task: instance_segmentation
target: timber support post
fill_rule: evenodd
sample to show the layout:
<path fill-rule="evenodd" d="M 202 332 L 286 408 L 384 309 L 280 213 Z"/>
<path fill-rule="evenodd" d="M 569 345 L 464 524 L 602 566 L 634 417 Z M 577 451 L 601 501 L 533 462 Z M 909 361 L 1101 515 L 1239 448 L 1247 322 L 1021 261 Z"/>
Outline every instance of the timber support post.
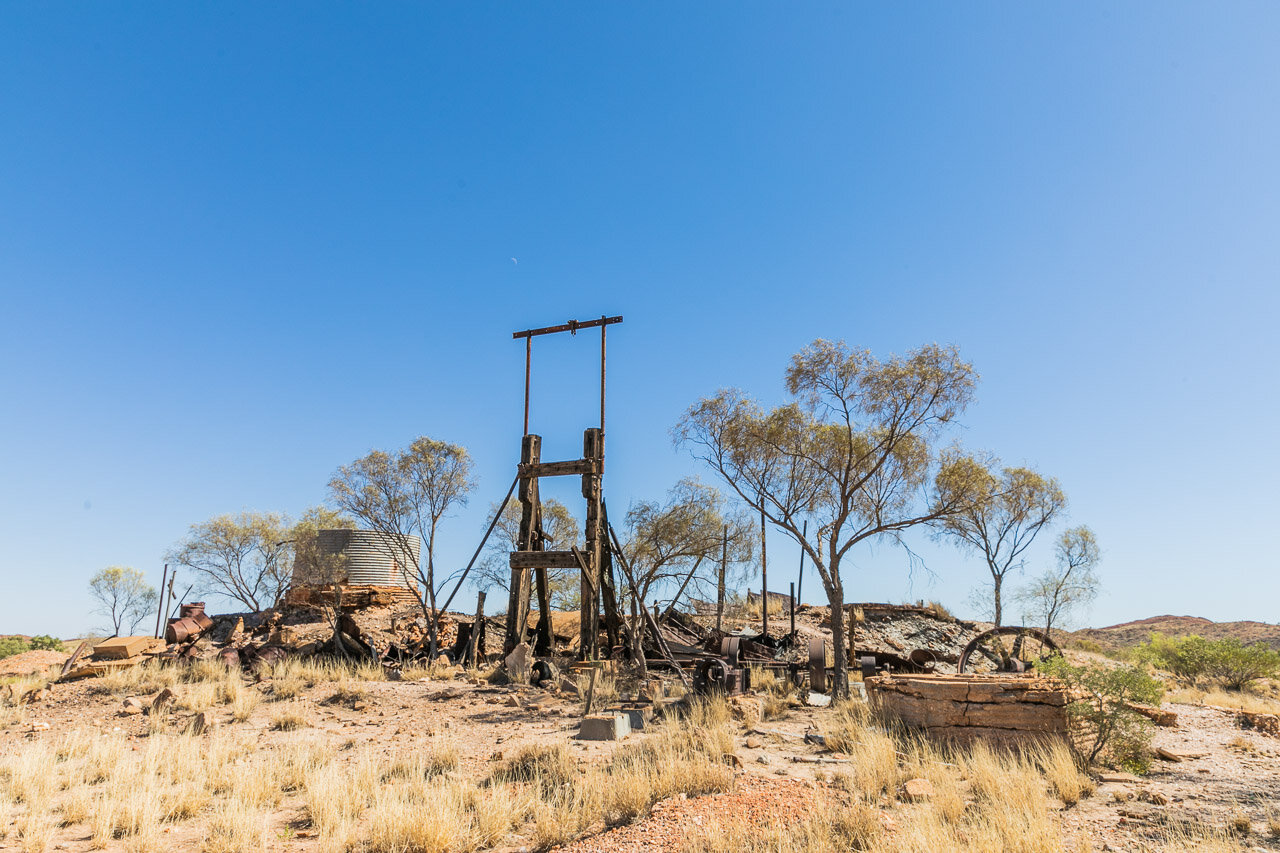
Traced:
<path fill-rule="evenodd" d="M 516 549 L 522 552 L 542 550 L 541 537 L 535 535 L 538 528 L 540 509 L 538 482 L 536 476 L 526 476 L 525 472 L 540 462 L 541 436 L 528 434 L 522 438 L 521 455 L 521 474 L 517 493 L 521 504 L 521 519 Z M 524 640 L 527 634 L 531 591 L 530 567 L 513 565 L 511 569 L 510 594 L 507 615 L 506 634 L 504 640 L 504 655 L 509 653 Z"/>
<path fill-rule="evenodd" d="M 586 545 L 581 590 L 580 653 L 583 660 L 592 660 L 598 657 L 600 578 L 604 545 L 601 512 L 601 486 L 604 450 L 604 434 L 599 428 L 589 428 L 583 432 L 583 459 L 595 465 L 596 472 L 582 475 L 582 494 L 587 503 L 585 530 Z"/>
<path fill-rule="evenodd" d="M 522 512 L 517 549 L 510 554 L 511 585 L 504 653 L 508 653 L 527 637 L 531 587 L 529 570 L 536 572 L 536 589 L 540 613 L 534 654 L 545 655 L 552 651 L 549 569 L 578 569 L 581 575 L 580 656 L 586 661 L 599 657 L 600 608 L 602 597 L 605 605 L 605 623 L 611 647 L 621 642 L 621 621 L 617 605 L 603 509 L 602 481 L 604 462 L 606 327 L 623 321 L 621 316 L 601 316 L 598 320 L 581 321 L 571 320 L 562 325 L 514 332 L 512 337 L 526 340 L 525 365 L 524 433 L 518 479 Z M 585 430 L 581 459 L 545 463 L 541 461 L 541 437 L 529 433 L 532 337 L 568 331 L 573 335 L 586 328 L 600 328 L 600 426 Z M 586 501 L 585 546 L 581 551 L 575 544 L 569 551 L 546 551 L 538 486 L 540 476 L 580 475 L 582 495 Z"/>

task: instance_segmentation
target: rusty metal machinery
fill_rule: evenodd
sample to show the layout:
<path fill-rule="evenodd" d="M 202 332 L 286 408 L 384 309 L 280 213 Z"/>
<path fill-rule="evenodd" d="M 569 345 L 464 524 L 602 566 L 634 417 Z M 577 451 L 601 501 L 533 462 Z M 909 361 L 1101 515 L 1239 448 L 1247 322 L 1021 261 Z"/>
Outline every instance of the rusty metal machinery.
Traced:
<path fill-rule="evenodd" d="M 825 693 L 827 688 L 826 679 L 826 644 L 824 638 L 820 637 L 810 637 L 808 645 L 808 655 L 810 690 L 817 693 Z"/>
<path fill-rule="evenodd" d="M 693 684 L 695 691 L 700 693 L 719 692 L 732 695 L 742 693 L 751 689 L 750 669 L 740 664 L 741 639 L 737 637 L 725 637 L 721 643 L 719 657 L 706 659 L 700 662 L 695 669 Z"/>
<path fill-rule="evenodd" d="M 1016 673 L 1031 671 L 1039 661 L 1061 654 L 1060 649 L 1047 633 L 1040 629 L 1022 626 L 1002 626 L 980 633 L 969 642 L 960 656 L 957 666 L 957 673 L 991 672 Z"/>
<path fill-rule="evenodd" d="M 166 629 L 166 643 L 179 643 L 198 637 L 213 625 L 212 619 L 206 615 L 204 602 L 193 602 L 180 605 L 179 618 L 171 620 Z"/>

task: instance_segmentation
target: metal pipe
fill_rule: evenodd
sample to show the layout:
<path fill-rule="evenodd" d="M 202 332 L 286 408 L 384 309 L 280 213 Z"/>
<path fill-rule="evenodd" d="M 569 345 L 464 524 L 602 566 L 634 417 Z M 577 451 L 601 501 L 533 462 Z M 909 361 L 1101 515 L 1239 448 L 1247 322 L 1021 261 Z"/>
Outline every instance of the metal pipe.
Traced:
<path fill-rule="evenodd" d="M 524 408 L 523 435 L 529 435 L 530 382 L 531 370 L 531 348 L 532 336 L 526 338 L 526 364 L 524 398 Z"/>
<path fill-rule="evenodd" d="M 488 539 L 492 533 L 512 495 L 520 479 L 518 475 L 514 480 L 498 510 L 491 521 L 485 534 L 466 567 L 453 591 L 438 612 L 442 613 L 446 611 L 462 585 Z"/>
<path fill-rule="evenodd" d="M 608 318 L 601 316 L 601 359 L 600 382 L 600 428 L 602 435 L 605 428 L 605 398 L 606 384 L 605 380 L 606 372 L 606 333 L 607 325 L 603 321 Z"/>
<path fill-rule="evenodd" d="M 761 524 L 761 550 L 762 590 L 762 633 L 767 636 L 769 624 L 768 603 L 767 566 L 767 538 L 766 517 L 762 506 L 760 518 Z"/>
<path fill-rule="evenodd" d="M 153 636 L 158 639 L 161 635 L 161 625 L 163 617 L 164 607 L 164 593 L 166 581 L 168 577 L 168 566 L 165 562 L 158 598 L 159 602 L 157 612 L 156 627 Z"/>
<path fill-rule="evenodd" d="M 728 528 L 726 524 L 723 529 L 722 552 L 722 558 L 718 576 L 716 618 L 716 632 L 723 632 L 723 615 L 726 590 L 727 557 L 728 541 Z"/>

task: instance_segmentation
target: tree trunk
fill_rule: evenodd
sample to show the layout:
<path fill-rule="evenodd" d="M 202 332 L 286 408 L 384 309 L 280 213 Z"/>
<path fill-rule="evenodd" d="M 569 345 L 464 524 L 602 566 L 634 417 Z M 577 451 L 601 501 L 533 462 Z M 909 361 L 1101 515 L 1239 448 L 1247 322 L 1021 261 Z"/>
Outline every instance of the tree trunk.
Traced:
<path fill-rule="evenodd" d="M 848 665 L 848 656 L 845 647 L 845 639 L 846 635 L 844 626 L 843 593 L 842 585 L 838 584 L 827 585 L 828 598 L 831 614 L 831 625 L 833 641 L 834 663 L 832 698 L 849 696 Z"/>
<path fill-rule="evenodd" d="M 994 608 L 994 625 L 999 628 L 1002 624 L 1002 602 L 1001 598 L 1003 577 L 999 574 L 993 572 Z"/>

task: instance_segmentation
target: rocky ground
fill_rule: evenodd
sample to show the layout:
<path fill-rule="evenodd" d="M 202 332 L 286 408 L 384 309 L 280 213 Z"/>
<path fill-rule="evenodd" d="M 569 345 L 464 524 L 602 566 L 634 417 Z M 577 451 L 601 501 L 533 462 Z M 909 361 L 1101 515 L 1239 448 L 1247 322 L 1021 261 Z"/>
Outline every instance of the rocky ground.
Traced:
<path fill-rule="evenodd" d="M 364 746 L 388 756 L 411 751 L 417 743 L 444 736 L 460 749 L 459 773 L 479 779 L 524 746 L 554 741 L 567 742 L 583 766 L 605 762 L 618 744 L 574 740 L 582 704 L 576 691 L 490 684 L 474 679 L 349 683 L 339 692 L 333 684 L 317 683 L 282 701 L 272 701 L 274 686 L 269 677 L 251 686 L 264 700 L 241 722 L 233 722 L 229 708 L 213 708 L 211 722 L 220 731 L 252 739 L 259 750 L 284 749 L 306 739 L 338 752 Z M 1154 745 L 1184 758 L 1180 761 L 1157 761 L 1148 776 L 1104 775 L 1094 795 L 1059 813 L 1064 834 L 1092 850 L 1142 850 L 1160 828 L 1183 823 L 1205 826 L 1235 826 L 1246 848 L 1280 849 L 1280 840 L 1270 834 L 1268 819 L 1280 802 L 1280 739 L 1239 729 L 1229 711 L 1186 705 L 1166 705 L 1178 715 L 1177 727 L 1159 729 Z M 566 848 L 576 851 L 685 850 L 689 833 L 708 821 L 729 819 L 766 825 L 793 820 L 814 807 L 817 790 L 848 759 L 804 738 L 822 727 L 829 708 L 792 707 L 771 721 L 748 719 L 738 726 L 735 790 L 708 797 L 670 800 L 636 823 L 592 836 Z M 99 683 L 89 680 L 59 685 L 0 729 L 0 753 L 78 729 L 123 737 L 139 749 L 155 726 L 150 716 L 124 714 L 121 697 L 103 692 Z M 82 827 L 66 827 L 55 836 L 51 849 L 88 850 L 93 845 Z M 305 720 L 302 731 L 275 731 L 270 721 L 286 705 Z M 272 845 L 275 850 L 311 850 L 317 843 L 304 829 Z M 280 805 L 280 824 L 298 819 L 299 803 L 286 799 Z M 180 698 L 168 724 L 176 729 L 195 713 L 181 710 L 182 686 L 175 688 Z M 892 825 L 894 811 L 916 807 L 888 800 L 885 819 Z M 173 841 L 191 840 L 190 830 L 175 829 Z M 0 842 L 0 850 L 17 847 L 12 835 Z"/>
<path fill-rule="evenodd" d="M 121 739 L 132 752 L 145 752 L 156 733 L 190 731 L 199 716 L 202 744 L 229 737 L 264 755 L 319 748 L 342 762 L 357 754 L 386 761 L 446 742 L 457 752 L 456 777 L 479 782 L 526 747 L 565 744 L 583 770 L 607 765 L 620 744 L 576 739 L 584 693 L 567 672 L 542 688 L 490 682 L 481 672 L 435 667 L 430 672 L 406 667 L 404 680 L 304 677 L 281 670 L 251 669 L 236 679 L 235 699 L 211 700 L 198 684 L 174 683 L 175 700 L 162 715 L 129 713 L 126 698 L 139 709 L 151 706 L 159 688 L 124 691 L 116 675 L 58 684 L 32 695 L 30 703 L 0 708 L 0 757 L 77 734 Z M 1231 849 L 1280 850 L 1280 736 L 1239 728 L 1237 714 L 1225 708 L 1165 703 L 1177 716 L 1176 726 L 1157 729 L 1154 746 L 1165 754 L 1144 777 L 1101 773 L 1094 793 L 1067 807 L 1055 801 L 1055 819 L 1069 850 L 1166 850 L 1169 828 L 1222 829 L 1234 838 Z M 835 712 L 832 708 L 764 701 L 747 704 L 734 728 L 732 789 L 703 797 L 678 796 L 659 803 L 649 815 L 613 829 L 601 825 L 565 849 L 576 851 L 692 851 L 702 829 L 726 823 L 777 829 L 811 817 L 853 759 L 808 736 L 824 730 Z M 953 670 L 957 650 L 986 626 L 958 621 L 925 607 L 864 605 L 857 609 L 858 647 L 892 661 L 920 648 L 935 650 L 937 672 Z M 246 625 L 224 618 L 204 641 L 204 657 L 213 657 L 239 634 L 256 643 L 321 646 L 333 637 L 333 624 L 297 611 Z M 264 849 L 310 851 L 326 849 L 308 821 L 302 792 L 293 792 L 277 802 Z M 52 829 L 47 849 L 32 845 L 18 832 L 20 803 L 0 810 L 0 849 L 91 850 L 104 846 L 83 823 L 65 823 Z M 350 631 L 377 646 L 406 643 L 416 616 L 400 608 L 366 608 Z M 0 660 L 0 681 L 48 672 L 67 656 L 39 650 Z M 205 838 L 199 818 L 163 829 L 163 849 L 198 849 Z M 878 805 L 887 837 L 915 810 L 929 805 L 886 793 Z M 813 635 L 831 639 L 826 608 L 808 607 L 797 613 L 798 649 Z M 732 614 L 725 629 L 748 636 L 756 628 L 747 614 Z M 534 845 L 517 834 L 493 848 L 512 852 Z M 614 680 L 601 679 L 598 707 L 613 701 Z M 501 624 L 490 624 L 490 645 L 501 643 Z M 773 634 L 789 629 L 788 618 L 773 617 Z M 623 743 L 644 743 L 654 733 L 638 731 Z M 451 639 L 466 622 L 461 616 L 450 623 Z M 126 839 L 106 849 L 138 847 Z"/>

